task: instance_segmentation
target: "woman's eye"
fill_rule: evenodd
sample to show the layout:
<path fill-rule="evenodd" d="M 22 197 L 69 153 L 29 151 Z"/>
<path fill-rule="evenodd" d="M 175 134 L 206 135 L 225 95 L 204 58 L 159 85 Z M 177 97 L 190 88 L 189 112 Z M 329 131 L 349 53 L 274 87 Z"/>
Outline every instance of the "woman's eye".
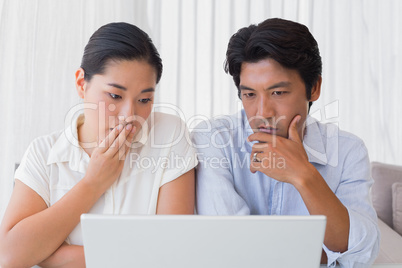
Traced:
<path fill-rule="evenodd" d="M 121 99 L 121 96 L 116 94 L 110 93 L 108 94 L 112 97 L 110 98 L 117 99 Z"/>
<path fill-rule="evenodd" d="M 139 102 L 144 103 L 144 104 L 149 102 L 152 100 L 149 98 L 145 98 L 147 99 L 140 99 Z"/>

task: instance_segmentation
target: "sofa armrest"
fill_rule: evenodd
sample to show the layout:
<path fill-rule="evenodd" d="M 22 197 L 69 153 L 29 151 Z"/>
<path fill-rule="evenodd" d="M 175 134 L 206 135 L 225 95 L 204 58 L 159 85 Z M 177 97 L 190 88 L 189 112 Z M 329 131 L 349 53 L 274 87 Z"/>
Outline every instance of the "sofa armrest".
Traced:
<path fill-rule="evenodd" d="M 378 224 L 381 236 L 380 239 L 380 249 L 379 254 L 374 263 L 402 263 L 402 256 L 401 252 L 402 246 L 402 237 L 395 231 L 382 221 L 383 220 L 378 219 Z"/>
<path fill-rule="evenodd" d="M 402 166 L 391 165 L 377 162 L 372 162 L 371 167 L 372 177 L 374 181 L 371 191 L 373 205 L 377 213 L 379 219 L 385 222 L 388 226 L 393 227 L 392 194 L 392 185 L 397 182 L 402 182 Z"/>

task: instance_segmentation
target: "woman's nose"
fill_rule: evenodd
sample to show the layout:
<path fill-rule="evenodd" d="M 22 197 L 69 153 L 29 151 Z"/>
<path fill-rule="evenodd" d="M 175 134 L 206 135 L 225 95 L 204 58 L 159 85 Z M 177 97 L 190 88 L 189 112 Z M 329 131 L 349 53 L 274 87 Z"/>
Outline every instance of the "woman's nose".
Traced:
<path fill-rule="evenodd" d="M 133 104 L 132 103 L 128 103 L 121 107 L 121 108 L 119 112 L 118 118 L 120 122 L 126 121 L 124 122 L 131 122 L 133 119 L 135 111 L 135 108 Z"/>

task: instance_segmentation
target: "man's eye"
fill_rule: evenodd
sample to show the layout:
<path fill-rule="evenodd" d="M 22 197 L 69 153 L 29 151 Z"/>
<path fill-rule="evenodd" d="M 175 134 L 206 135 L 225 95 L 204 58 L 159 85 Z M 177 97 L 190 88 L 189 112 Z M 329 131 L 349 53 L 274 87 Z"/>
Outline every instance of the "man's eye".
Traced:
<path fill-rule="evenodd" d="M 280 96 L 285 94 L 287 92 L 283 91 L 275 91 L 271 94 L 275 95 Z"/>
<path fill-rule="evenodd" d="M 109 92 L 110 97 L 114 99 L 121 99 L 121 96 L 116 94 L 110 93 Z"/>
<path fill-rule="evenodd" d="M 140 99 L 139 102 L 144 103 L 144 104 L 149 102 L 152 100 L 149 98 L 145 98 L 147 99 Z"/>
<path fill-rule="evenodd" d="M 256 94 L 252 93 L 245 93 L 242 95 L 246 98 L 249 98 L 254 96 Z"/>

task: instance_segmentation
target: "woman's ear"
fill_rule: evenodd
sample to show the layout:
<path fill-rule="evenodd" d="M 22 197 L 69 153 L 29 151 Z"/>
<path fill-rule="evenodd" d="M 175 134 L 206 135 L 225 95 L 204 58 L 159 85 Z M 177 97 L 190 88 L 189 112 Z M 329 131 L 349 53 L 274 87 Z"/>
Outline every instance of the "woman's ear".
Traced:
<path fill-rule="evenodd" d="M 316 83 L 312 88 L 311 93 L 311 97 L 309 101 L 312 102 L 316 101 L 320 96 L 321 88 L 322 78 L 320 75 Z"/>
<path fill-rule="evenodd" d="M 85 95 L 85 92 L 86 82 L 84 78 L 85 72 L 82 68 L 80 68 L 76 71 L 75 76 L 75 83 L 77 92 L 80 98 L 84 99 Z"/>

